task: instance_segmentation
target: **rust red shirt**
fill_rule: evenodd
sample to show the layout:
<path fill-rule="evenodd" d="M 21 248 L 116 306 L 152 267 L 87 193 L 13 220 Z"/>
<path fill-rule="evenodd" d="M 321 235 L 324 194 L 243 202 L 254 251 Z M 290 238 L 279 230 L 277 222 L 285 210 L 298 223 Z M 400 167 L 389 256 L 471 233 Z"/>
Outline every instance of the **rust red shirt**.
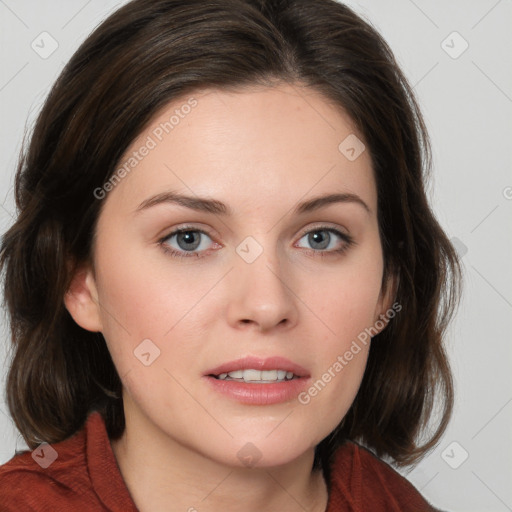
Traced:
<path fill-rule="evenodd" d="M 0 511 L 5 512 L 138 512 L 121 475 L 111 446 L 102 416 L 97 412 L 93 412 L 89 416 L 83 428 L 70 438 L 52 445 L 42 445 L 32 452 L 27 451 L 17 455 L 0 467 Z M 410 483 L 392 468 L 369 452 L 350 441 L 338 449 L 334 461 L 331 480 L 328 484 L 329 492 L 328 512 L 437 512 Z"/>

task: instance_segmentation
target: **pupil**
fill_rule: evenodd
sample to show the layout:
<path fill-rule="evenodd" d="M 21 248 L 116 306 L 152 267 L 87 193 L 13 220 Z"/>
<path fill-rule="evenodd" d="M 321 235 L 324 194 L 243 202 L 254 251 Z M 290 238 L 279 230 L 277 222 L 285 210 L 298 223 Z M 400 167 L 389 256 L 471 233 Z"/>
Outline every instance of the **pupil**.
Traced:
<path fill-rule="evenodd" d="M 312 246 L 318 249 L 323 249 L 327 247 L 328 245 L 329 239 L 329 235 L 325 235 L 326 231 L 319 231 L 310 235 L 311 239 L 312 239 L 311 242 Z M 315 244 L 320 244 L 321 247 L 315 247 Z"/>
<path fill-rule="evenodd" d="M 194 243 L 194 238 L 196 237 L 195 232 L 191 231 L 187 231 L 182 233 L 178 236 L 178 243 L 183 250 L 192 250 L 196 249 L 199 244 L 196 240 Z M 182 241 L 185 245 L 189 245 L 185 247 L 182 247 L 181 243 Z M 194 245 L 192 246 L 194 247 L 190 247 L 190 244 Z"/>

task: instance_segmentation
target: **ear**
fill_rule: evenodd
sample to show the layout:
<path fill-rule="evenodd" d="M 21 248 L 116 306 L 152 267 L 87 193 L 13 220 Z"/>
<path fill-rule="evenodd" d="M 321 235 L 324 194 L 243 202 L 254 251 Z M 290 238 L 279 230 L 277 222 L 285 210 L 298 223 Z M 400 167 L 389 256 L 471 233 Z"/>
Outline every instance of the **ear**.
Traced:
<path fill-rule="evenodd" d="M 379 333 L 384 330 L 389 322 L 390 318 L 394 317 L 396 313 L 402 309 L 401 305 L 397 304 L 396 307 L 394 305 L 398 289 L 399 281 L 399 274 L 394 272 L 390 272 L 386 280 L 382 284 L 381 291 L 375 312 L 374 327 Z M 393 310 L 393 316 L 389 315 L 389 310 Z"/>
<path fill-rule="evenodd" d="M 65 295 L 64 300 L 66 308 L 77 324 L 88 331 L 97 332 L 102 331 L 102 326 L 98 296 L 95 280 L 92 268 L 88 265 L 84 265 L 79 267 L 75 270 L 69 287 Z"/>

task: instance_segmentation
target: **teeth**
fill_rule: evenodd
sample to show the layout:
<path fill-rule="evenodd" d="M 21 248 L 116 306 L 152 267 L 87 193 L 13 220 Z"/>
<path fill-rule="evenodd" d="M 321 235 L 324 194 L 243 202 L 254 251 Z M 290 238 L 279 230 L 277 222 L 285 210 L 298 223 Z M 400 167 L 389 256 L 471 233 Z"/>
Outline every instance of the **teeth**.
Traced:
<path fill-rule="evenodd" d="M 238 380 L 246 382 L 256 382 L 268 383 L 280 381 L 290 380 L 294 378 L 293 372 L 288 372 L 284 370 L 266 370 L 262 371 L 253 369 L 247 369 L 243 370 L 238 370 L 218 375 L 218 379 L 223 380 Z"/>
<path fill-rule="evenodd" d="M 277 379 L 277 370 L 272 370 L 270 371 L 261 371 L 261 380 L 272 381 L 278 380 Z M 254 379 L 257 380 L 259 379 Z"/>
<path fill-rule="evenodd" d="M 248 381 L 256 381 L 267 380 L 263 378 L 263 373 L 267 374 L 271 372 L 265 371 L 266 372 L 250 369 L 243 371 L 243 377 L 242 375 L 243 380 Z M 277 378 L 277 373 L 276 376 Z"/>

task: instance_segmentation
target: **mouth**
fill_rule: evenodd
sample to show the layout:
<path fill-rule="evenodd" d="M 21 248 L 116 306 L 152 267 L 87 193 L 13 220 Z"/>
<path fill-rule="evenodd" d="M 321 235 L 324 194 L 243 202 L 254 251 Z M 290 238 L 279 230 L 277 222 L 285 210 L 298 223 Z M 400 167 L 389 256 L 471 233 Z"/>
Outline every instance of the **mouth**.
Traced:
<path fill-rule="evenodd" d="M 223 364 L 206 372 L 204 376 L 213 390 L 231 399 L 243 404 L 252 405 L 268 405 L 292 401 L 308 384 L 310 380 L 310 373 L 301 366 L 283 357 L 272 357 L 264 359 L 250 356 Z"/>
<path fill-rule="evenodd" d="M 213 374 L 208 376 L 221 380 L 242 382 L 249 383 L 258 383 L 269 384 L 279 382 L 284 382 L 300 378 L 292 372 L 280 369 L 268 370 L 260 371 L 260 370 L 249 368 L 251 369 L 237 370 L 226 372 L 217 375 Z"/>
<path fill-rule="evenodd" d="M 264 359 L 250 356 L 225 363 L 208 371 L 205 375 L 220 380 L 231 381 L 231 380 L 248 383 L 268 383 L 285 382 L 296 379 L 305 378 L 310 376 L 308 371 L 299 365 L 285 358 L 277 356 Z"/>

